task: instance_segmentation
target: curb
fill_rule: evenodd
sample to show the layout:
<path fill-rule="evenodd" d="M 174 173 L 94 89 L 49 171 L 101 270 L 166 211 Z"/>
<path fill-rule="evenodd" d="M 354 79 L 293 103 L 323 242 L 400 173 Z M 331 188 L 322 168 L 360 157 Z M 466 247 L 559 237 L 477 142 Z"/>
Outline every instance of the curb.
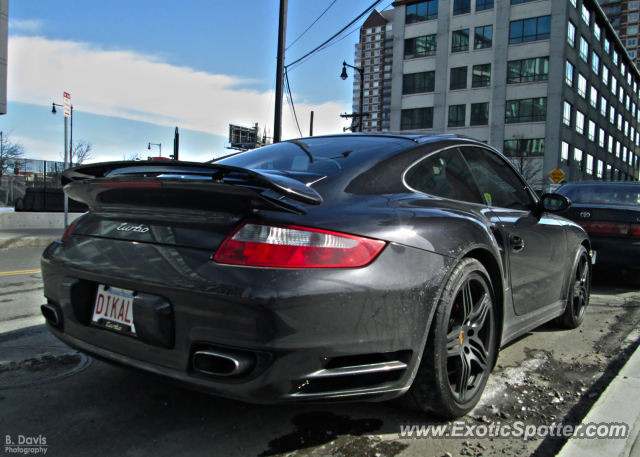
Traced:
<path fill-rule="evenodd" d="M 640 349 L 636 349 L 617 376 L 615 377 L 581 423 L 624 423 L 629 425 L 629 436 L 625 439 L 580 439 L 570 438 L 557 456 L 561 457 L 583 457 L 616 456 L 623 457 L 640 455 L 640 441 L 638 441 L 638 434 L 640 430 L 640 410 L 637 405 L 636 399 L 640 397 Z"/>
<path fill-rule="evenodd" d="M 46 247 L 54 241 L 60 239 L 60 236 L 52 235 L 50 236 L 32 236 L 9 238 L 0 238 L 0 250 L 9 249 L 28 247 Z"/>

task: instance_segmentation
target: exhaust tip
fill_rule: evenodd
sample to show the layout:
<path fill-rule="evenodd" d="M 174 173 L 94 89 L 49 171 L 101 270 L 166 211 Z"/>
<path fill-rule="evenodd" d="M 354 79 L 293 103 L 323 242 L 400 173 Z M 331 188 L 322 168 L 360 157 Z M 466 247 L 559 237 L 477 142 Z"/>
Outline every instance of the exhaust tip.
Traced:
<path fill-rule="evenodd" d="M 209 349 L 195 352 L 193 359 L 193 368 L 198 372 L 208 375 L 222 376 L 226 377 L 247 375 L 255 368 L 257 360 L 254 354 L 247 352 L 243 352 L 231 350 L 217 350 Z"/>
<path fill-rule="evenodd" d="M 41 311 L 46 320 L 52 325 L 56 327 L 61 327 L 63 323 L 63 316 L 61 308 L 56 304 L 49 303 L 41 305 Z"/>

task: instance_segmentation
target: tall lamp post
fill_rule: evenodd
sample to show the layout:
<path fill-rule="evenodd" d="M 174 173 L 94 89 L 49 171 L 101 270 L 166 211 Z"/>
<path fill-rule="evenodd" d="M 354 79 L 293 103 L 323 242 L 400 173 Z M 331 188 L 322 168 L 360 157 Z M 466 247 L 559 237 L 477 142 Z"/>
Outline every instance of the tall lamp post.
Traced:
<path fill-rule="evenodd" d="M 159 147 L 159 155 L 161 158 L 161 143 L 157 144 L 153 143 L 149 143 L 148 148 L 150 151 L 151 147 L 149 146 L 154 145 L 160 146 Z"/>
<path fill-rule="evenodd" d="M 363 120 L 364 116 L 363 109 L 364 87 L 364 69 L 352 66 L 343 61 L 343 69 L 341 75 L 341 79 L 346 80 L 348 77 L 347 70 L 347 66 L 359 72 L 360 80 L 360 99 L 359 120 L 360 118 L 359 127 L 359 132 L 362 133 L 363 129 Z"/>

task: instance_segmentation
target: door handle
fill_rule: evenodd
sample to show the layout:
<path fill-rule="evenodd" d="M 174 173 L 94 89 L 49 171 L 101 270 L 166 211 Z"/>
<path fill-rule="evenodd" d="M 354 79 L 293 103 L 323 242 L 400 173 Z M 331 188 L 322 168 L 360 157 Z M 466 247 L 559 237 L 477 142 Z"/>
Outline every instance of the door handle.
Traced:
<path fill-rule="evenodd" d="M 512 251 L 517 252 L 521 251 L 524 247 L 524 241 L 520 236 L 514 235 L 510 235 L 509 238 Z"/>

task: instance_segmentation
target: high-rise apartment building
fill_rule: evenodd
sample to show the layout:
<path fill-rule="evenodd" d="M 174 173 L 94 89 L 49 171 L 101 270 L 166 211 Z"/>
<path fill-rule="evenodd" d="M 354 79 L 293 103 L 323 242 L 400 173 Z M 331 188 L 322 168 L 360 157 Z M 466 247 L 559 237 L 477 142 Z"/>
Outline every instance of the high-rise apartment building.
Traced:
<path fill-rule="evenodd" d="M 355 66 L 364 69 L 364 88 L 363 111 L 368 116 L 364 118 L 363 132 L 380 132 L 389 131 L 391 91 L 391 74 L 393 59 L 393 24 L 394 10 L 380 11 L 374 10 L 364 23 L 360 30 L 360 42 L 355 45 Z M 353 112 L 360 112 L 360 79 L 357 75 L 354 79 L 353 102 Z"/>
<path fill-rule="evenodd" d="M 539 166 L 537 189 L 546 190 L 550 181 L 545 176 L 558 167 L 565 173 L 567 181 L 584 180 L 637 180 L 640 150 L 638 83 L 640 74 L 626 52 L 624 47 L 596 0 L 402 0 L 395 2 L 393 62 L 390 131 L 446 132 L 469 136 L 488 143 L 521 164 L 526 161 Z"/>
<path fill-rule="evenodd" d="M 598 0 L 602 9 L 609 19 L 610 24 L 618 35 L 621 41 L 625 47 L 630 57 L 637 65 L 639 30 L 640 1 L 618 0 Z"/>

